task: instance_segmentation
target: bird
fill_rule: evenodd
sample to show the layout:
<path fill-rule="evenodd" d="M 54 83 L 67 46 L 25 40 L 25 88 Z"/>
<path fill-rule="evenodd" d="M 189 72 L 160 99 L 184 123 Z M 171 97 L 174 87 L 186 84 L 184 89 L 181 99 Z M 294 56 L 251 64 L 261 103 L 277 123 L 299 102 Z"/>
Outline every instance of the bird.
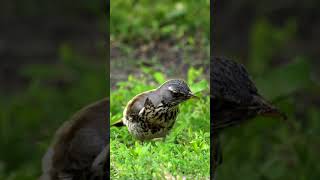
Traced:
<path fill-rule="evenodd" d="M 54 140 L 43 157 L 42 162 L 42 174 L 38 180 L 79 180 L 83 179 L 88 180 L 99 180 L 106 179 L 108 171 L 106 167 L 109 152 L 108 136 L 109 128 L 108 122 L 109 122 L 109 98 L 104 98 L 104 99 L 89 105 L 83 108 L 73 115 L 70 120 L 65 122 L 57 131 L 55 135 Z"/>
<path fill-rule="evenodd" d="M 131 135 L 137 139 L 142 141 L 161 138 L 165 137 L 169 133 L 173 126 L 176 120 L 177 116 L 179 112 L 179 104 L 188 100 L 192 98 L 199 98 L 194 95 L 185 81 L 180 79 L 172 79 L 165 82 L 156 89 L 143 92 L 133 97 L 127 104 L 123 112 L 123 116 L 120 120 L 113 124 L 113 126 L 127 126 L 128 130 Z"/>
<path fill-rule="evenodd" d="M 214 114 L 212 124 L 214 133 L 218 133 L 224 129 L 230 127 L 240 124 L 259 115 L 264 116 L 280 117 L 283 119 L 287 119 L 286 115 L 283 113 L 264 98 L 259 92 L 244 66 L 241 64 L 227 58 L 215 57 L 212 61 L 210 75 L 211 96 L 210 101 L 214 104 L 210 108 L 212 114 Z"/>
<path fill-rule="evenodd" d="M 219 136 L 224 129 L 239 125 L 257 116 L 264 116 L 279 117 L 284 120 L 287 119 L 286 115 L 283 113 L 264 98 L 259 92 L 247 71 L 243 65 L 225 57 L 212 57 L 210 65 L 210 90 L 211 94 L 210 101 L 211 102 L 210 111 L 212 114 L 211 127 L 211 131 L 213 134 L 213 138 L 211 138 L 211 143 L 213 146 L 213 156 L 212 160 L 213 168 L 215 168 L 222 163 L 222 153 L 220 145 Z"/>
<path fill-rule="evenodd" d="M 90 172 L 91 170 L 91 175 L 90 179 L 93 180 L 105 180 L 108 178 L 109 172 L 108 166 L 110 162 L 110 157 L 109 144 L 107 144 L 95 159 L 92 164 L 91 167 Z"/>

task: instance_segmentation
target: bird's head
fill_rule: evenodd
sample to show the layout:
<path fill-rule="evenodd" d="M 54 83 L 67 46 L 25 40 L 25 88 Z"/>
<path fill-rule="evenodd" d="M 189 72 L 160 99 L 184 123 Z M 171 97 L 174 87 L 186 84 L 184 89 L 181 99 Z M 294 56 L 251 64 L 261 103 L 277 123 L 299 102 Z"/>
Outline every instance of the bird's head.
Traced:
<path fill-rule="evenodd" d="M 185 81 L 176 79 L 172 79 L 174 80 L 169 80 L 167 81 L 158 88 L 158 90 L 163 101 L 168 104 L 174 106 L 187 100 L 191 98 L 197 98 L 191 91 L 189 87 Z"/>

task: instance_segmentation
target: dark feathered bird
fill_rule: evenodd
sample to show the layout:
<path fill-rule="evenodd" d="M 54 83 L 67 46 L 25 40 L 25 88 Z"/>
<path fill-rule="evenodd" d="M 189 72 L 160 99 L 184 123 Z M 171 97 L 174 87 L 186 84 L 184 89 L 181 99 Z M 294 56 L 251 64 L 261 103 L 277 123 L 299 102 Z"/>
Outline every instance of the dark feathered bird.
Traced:
<path fill-rule="evenodd" d="M 219 144 L 219 139 L 218 135 L 226 128 L 241 124 L 244 122 L 257 116 L 269 116 L 280 117 L 286 119 L 286 116 L 264 99 L 259 93 L 255 85 L 248 74 L 244 66 L 229 59 L 214 57 L 211 61 L 210 77 L 211 99 L 210 97 L 211 105 L 210 110 L 212 115 L 211 126 L 211 130 L 214 135 L 211 144 L 216 147 L 213 150 L 213 157 L 211 162 L 214 168 L 222 162 L 222 154 Z"/>
<path fill-rule="evenodd" d="M 123 112 L 123 117 L 120 122 L 115 123 L 114 126 L 126 125 L 130 133 L 135 137 L 140 140 L 149 140 L 151 139 L 165 137 L 169 132 L 172 128 L 175 122 L 179 109 L 178 105 L 183 102 L 191 98 L 195 97 L 186 83 L 182 80 L 173 79 L 166 82 L 159 87 L 153 90 L 147 91 L 137 95 L 130 100 L 127 105 Z"/>
<path fill-rule="evenodd" d="M 108 178 L 109 170 L 108 168 L 107 170 L 108 165 L 110 162 L 110 158 L 109 143 L 108 145 L 104 147 L 104 148 L 95 159 L 92 164 L 91 167 L 90 172 L 91 170 L 90 180 L 105 180 Z"/>
<path fill-rule="evenodd" d="M 107 135 L 109 130 L 108 126 L 109 110 L 109 99 L 103 99 L 84 108 L 79 111 L 57 131 L 54 142 L 49 148 L 42 161 L 42 169 L 43 173 L 39 180 L 83 180 L 81 179 L 90 180 L 101 180 L 107 176 L 107 169 L 104 169 L 108 159 L 109 149 L 107 145 Z"/>
<path fill-rule="evenodd" d="M 248 74 L 244 66 L 231 60 L 224 58 L 216 58 L 212 59 L 210 76 L 211 100 L 212 105 L 211 107 L 211 111 L 213 119 L 212 124 L 214 133 L 218 133 L 225 128 L 228 127 L 240 124 L 245 121 L 259 115 L 264 116 L 278 116 L 284 118 L 286 118 L 284 114 L 280 112 L 277 108 L 273 106 L 264 99 L 259 93 L 255 85 Z"/>

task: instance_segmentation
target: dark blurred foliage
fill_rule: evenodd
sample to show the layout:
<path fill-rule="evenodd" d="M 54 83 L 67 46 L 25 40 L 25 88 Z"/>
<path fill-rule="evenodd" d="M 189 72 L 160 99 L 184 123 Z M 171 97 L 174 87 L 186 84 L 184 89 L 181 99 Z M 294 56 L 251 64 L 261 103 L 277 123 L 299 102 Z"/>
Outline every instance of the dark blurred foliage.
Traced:
<path fill-rule="evenodd" d="M 50 143 L 56 129 L 74 113 L 84 106 L 108 95 L 109 74 L 106 70 L 107 50 L 106 40 L 107 35 L 106 10 L 105 1 L 87 1 L 81 0 L 76 2 L 68 1 L 45 1 L 33 0 L 27 1 L 14 0 L 1 2 L 0 11 L 0 57 L 1 61 L 0 74 L 0 152 L 0 179 L 35 179 L 40 173 L 40 165 L 42 156 Z"/>
<path fill-rule="evenodd" d="M 228 179 L 264 180 L 279 179 L 315 180 L 320 178 L 320 167 L 319 163 L 320 157 L 320 78 L 319 50 L 318 43 L 320 39 L 320 13 L 318 9 L 320 2 L 315 0 L 301 1 L 292 0 L 288 1 L 257 1 L 244 0 L 240 1 L 215 1 L 215 5 L 213 21 L 214 50 L 213 55 L 231 57 L 237 61 L 245 64 L 256 83 L 260 92 L 288 115 L 288 121 L 294 125 L 295 129 L 290 129 L 285 122 L 269 118 L 257 118 L 249 123 L 238 128 L 229 128 L 222 137 L 222 144 L 224 156 L 223 163 L 218 169 L 217 176 L 219 180 Z"/>

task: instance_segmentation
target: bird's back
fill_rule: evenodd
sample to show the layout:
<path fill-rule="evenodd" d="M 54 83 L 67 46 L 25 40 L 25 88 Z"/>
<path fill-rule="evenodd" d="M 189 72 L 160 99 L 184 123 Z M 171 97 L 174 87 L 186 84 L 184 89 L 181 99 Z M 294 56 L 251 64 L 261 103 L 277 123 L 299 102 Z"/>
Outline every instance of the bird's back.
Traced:
<path fill-rule="evenodd" d="M 46 154 L 43 159 L 43 175 L 41 179 L 46 180 L 57 179 L 59 176 L 64 175 L 75 178 L 81 171 L 81 174 L 91 174 L 90 169 L 95 157 L 98 155 L 107 144 L 107 134 L 108 128 L 107 123 L 109 115 L 108 110 L 109 102 L 107 98 L 84 108 L 75 114 L 70 121 L 65 122 L 61 128 L 57 132 L 54 142 Z"/>
<path fill-rule="evenodd" d="M 231 60 L 224 58 L 214 57 L 211 64 L 210 79 L 211 83 L 210 84 L 212 90 L 211 95 L 214 98 L 222 98 L 229 101 L 241 104 L 249 103 L 252 99 L 252 95 L 254 95 L 258 93 L 257 89 L 248 74 L 244 66 Z"/>
<path fill-rule="evenodd" d="M 131 99 L 128 103 L 124 112 L 124 114 L 138 114 L 143 107 L 144 107 L 146 99 L 148 98 L 152 103 L 154 106 L 158 106 L 161 102 L 161 99 L 156 91 L 156 89 L 152 90 L 146 91 L 137 95 Z"/>
<path fill-rule="evenodd" d="M 147 91 L 137 95 L 130 101 L 129 101 L 123 114 L 123 123 L 127 126 L 130 133 L 138 139 L 143 140 L 148 140 L 163 137 L 167 135 L 170 130 L 173 126 L 176 118 L 179 111 L 178 106 L 173 107 L 169 107 L 162 103 L 162 99 L 159 94 L 156 90 L 150 90 L 152 91 Z"/>
<path fill-rule="evenodd" d="M 223 58 L 213 57 L 211 65 L 210 79 L 211 97 L 211 111 L 213 114 L 213 119 L 212 124 L 214 132 L 217 133 L 221 130 L 228 127 L 239 124 L 244 121 L 252 118 L 258 115 L 277 114 L 281 115 L 279 111 L 264 100 L 262 96 L 259 94 L 257 89 L 250 77 L 244 66 L 229 59 Z"/>

